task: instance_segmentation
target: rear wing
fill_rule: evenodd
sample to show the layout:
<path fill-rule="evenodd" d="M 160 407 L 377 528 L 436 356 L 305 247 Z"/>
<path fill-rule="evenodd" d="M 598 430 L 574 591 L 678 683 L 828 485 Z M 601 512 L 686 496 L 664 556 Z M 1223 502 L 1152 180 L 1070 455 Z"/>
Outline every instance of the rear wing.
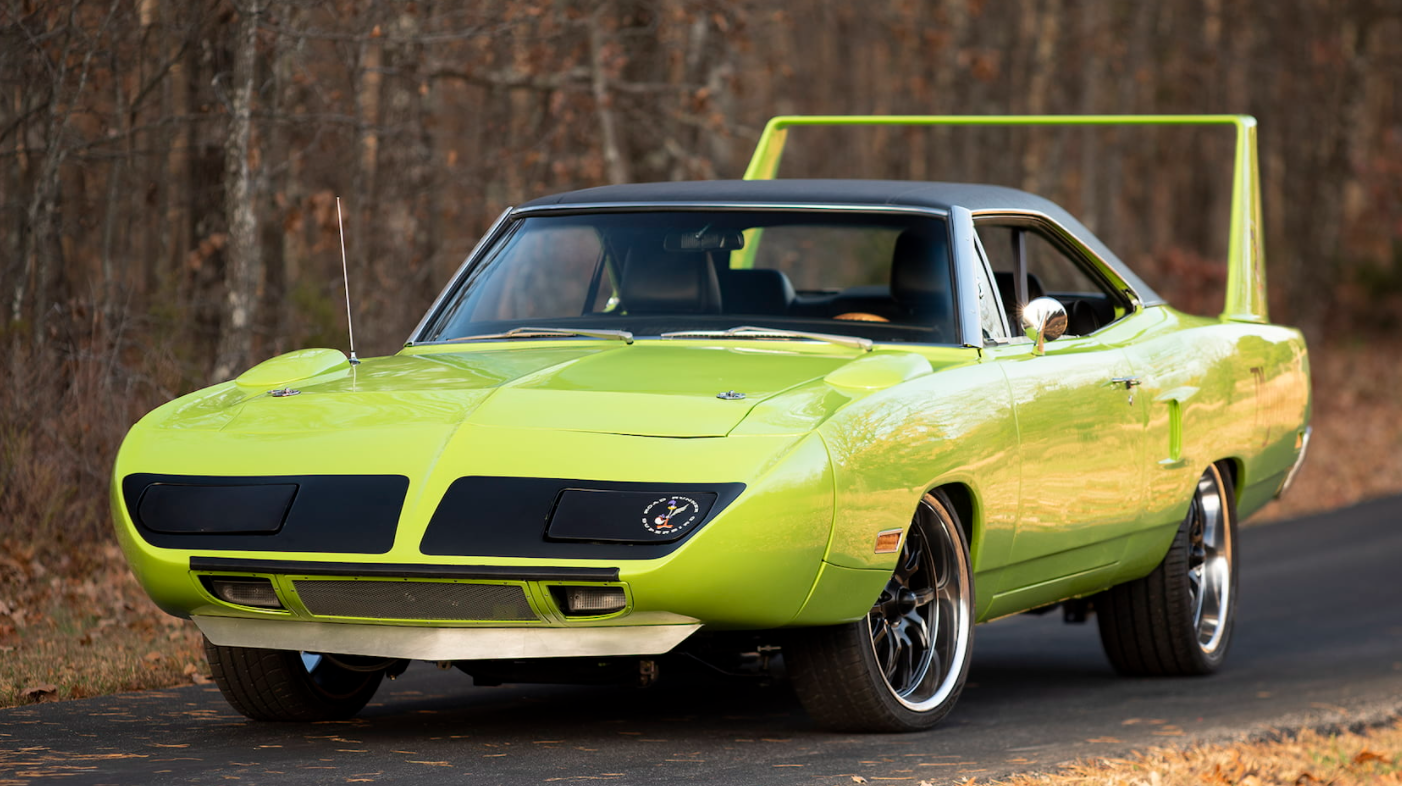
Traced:
<path fill-rule="evenodd" d="M 1120 115 L 986 116 L 776 116 L 764 128 L 743 179 L 773 179 L 776 175 L 790 128 L 802 126 L 966 126 L 989 125 L 1016 126 L 1051 125 L 1231 125 L 1237 130 L 1232 192 L 1227 287 L 1223 318 L 1234 321 L 1264 323 L 1268 321 L 1267 313 L 1256 123 L 1254 117 L 1243 115 Z"/>

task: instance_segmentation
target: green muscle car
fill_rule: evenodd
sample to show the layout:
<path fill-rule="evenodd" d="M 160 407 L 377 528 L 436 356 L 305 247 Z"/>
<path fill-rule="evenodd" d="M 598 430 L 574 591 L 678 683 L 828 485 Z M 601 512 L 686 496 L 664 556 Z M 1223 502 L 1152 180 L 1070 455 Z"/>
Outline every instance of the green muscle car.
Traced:
<path fill-rule="evenodd" d="M 1221 666 L 1231 641 L 1236 598 L 1236 525 L 1286 488 L 1307 447 L 1310 404 L 1306 348 L 1300 332 L 1266 320 L 1254 120 L 1213 117 L 865 118 L 790 117 L 771 120 L 745 180 L 618 185 L 549 196 L 504 212 L 397 354 L 354 362 L 332 348 L 295 351 L 156 409 L 130 430 L 116 462 L 111 493 L 117 533 L 136 574 L 159 607 L 199 625 L 218 687 L 238 711 L 259 720 L 325 720 L 353 715 L 413 658 L 454 665 L 484 683 L 611 678 L 643 684 L 667 669 L 667 656 L 782 662 L 807 711 L 825 727 L 866 731 L 928 729 L 954 706 L 970 666 L 974 623 L 1065 602 L 1075 615 L 1093 610 L 1109 662 L 1128 675 L 1205 675 Z M 809 124 L 1195 123 L 1234 126 L 1238 139 L 1226 307 L 1220 317 L 1187 316 L 1165 302 L 1071 215 L 1042 197 L 1003 187 L 941 183 L 773 179 L 788 129 Z"/>

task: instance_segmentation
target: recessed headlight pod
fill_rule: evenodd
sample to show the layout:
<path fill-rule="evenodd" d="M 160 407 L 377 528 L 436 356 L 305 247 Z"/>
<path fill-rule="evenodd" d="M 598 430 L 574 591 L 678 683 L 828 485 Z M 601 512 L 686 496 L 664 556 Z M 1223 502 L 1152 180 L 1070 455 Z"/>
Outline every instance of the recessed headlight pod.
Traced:
<path fill-rule="evenodd" d="M 151 531 L 163 534 L 273 534 L 281 528 L 299 488 L 295 483 L 278 483 L 239 485 L 199 485 L 152 483 L 141 494 L 133 512 L 137 521 Z"/>
<path fill-rule="evenodd" d="M 567 488 L 560 492 L 550 518 L 547 534 L 548 539 L 643 544 L 672 542 L 681 539 L 704 524 L 717 498 L 716 492 L 679 489 L 675 492 L 625 491 Z"/>

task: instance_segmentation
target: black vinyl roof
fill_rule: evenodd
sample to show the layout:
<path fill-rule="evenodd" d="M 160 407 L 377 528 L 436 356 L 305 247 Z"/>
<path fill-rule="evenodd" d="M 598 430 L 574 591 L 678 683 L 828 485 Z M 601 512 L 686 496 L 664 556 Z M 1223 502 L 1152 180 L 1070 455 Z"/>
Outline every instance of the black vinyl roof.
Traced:
<path fill-rule="evenodd" d="M 944 209 L 960 206 L 973 212 L 1000 210 L 1041 212 L 1073 233 L 1133 287 L 1146 306 L 1164 301 L 1076 218 L 1049 199 L 1016 189 L 994 185 L 914 181 L 785 178 L 765 180 L 682 181 L 612 185 L 566 192 L 535 199 L 521 205 L 520 209 L 561 205 L 735 203 L 769 203 L 803 205 L 891 206 Z"/>

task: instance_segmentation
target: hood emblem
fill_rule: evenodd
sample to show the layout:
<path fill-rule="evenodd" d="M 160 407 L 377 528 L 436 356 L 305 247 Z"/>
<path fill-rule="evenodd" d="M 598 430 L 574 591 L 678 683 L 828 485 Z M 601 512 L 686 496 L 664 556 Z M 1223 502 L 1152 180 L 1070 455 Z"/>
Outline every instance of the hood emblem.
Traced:
<path fill-rule="evenodd" d="M 268 394 L 273 397 L 286 397 L 298 395 L 301 391 L 296 389 L 293 389 L 289 387 L 271 390 Z"/>
<path fill-rule="evenodd" d="M 737 400 L 746 399 L 746 394 L 738 392 L 734 390 L 730 390 L 725 392 L 719 393 L 716 397 L 723 400 Z"/>

